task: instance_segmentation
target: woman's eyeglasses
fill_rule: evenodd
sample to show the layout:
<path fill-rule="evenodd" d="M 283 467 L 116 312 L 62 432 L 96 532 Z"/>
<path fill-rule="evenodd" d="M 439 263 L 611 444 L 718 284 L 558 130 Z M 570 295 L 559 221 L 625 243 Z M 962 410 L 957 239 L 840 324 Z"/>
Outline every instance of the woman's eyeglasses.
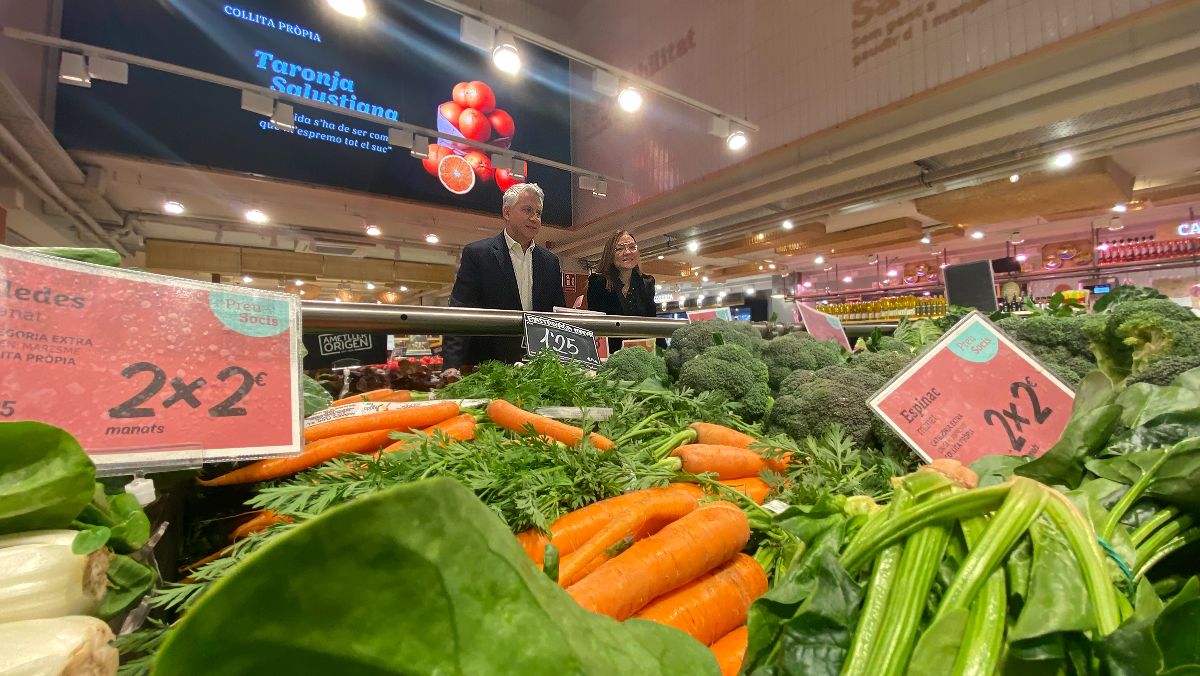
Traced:
<path fill-rule="evenodd" d="M 638 252 L 638 245 L 635 243 L 633 244 L 618 245 L 613 249 L 617 252 Z"/>

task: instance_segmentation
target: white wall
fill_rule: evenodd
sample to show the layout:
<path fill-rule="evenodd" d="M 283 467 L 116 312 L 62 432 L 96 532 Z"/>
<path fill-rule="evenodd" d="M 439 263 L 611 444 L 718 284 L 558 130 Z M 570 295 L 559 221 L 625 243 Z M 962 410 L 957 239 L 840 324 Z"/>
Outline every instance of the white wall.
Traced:
<path fill-rule="evenodd" d="M 669 62 L 647 76 L 654 81 L 760 125 L 748 152 L 758 153 L 813 134 L 1025 54 L 1172 0 L 692 0 L 688 2 L 647 2 L 643 0 L 587 1 L 573 22 L 572 46 L 629 70 L 663 61 L 661 49 L 666 48 Z M 576 202 L 576 223 L 581 223 L 732 164 L 742 157 L 726 152 L 718 139 L 706 135 L 708 116 L 651 97 L 635 121 L 627 118 L 609 101 L 575 106 L 574 163 L 631 180 L 638 190 L 611 190 L 608 200 L 581 199 Z M 591 72 L 581 70 L 575 89 L 589 92 Z M 670 43 L 687 45 L 680 57 L 671 59 Z"/>

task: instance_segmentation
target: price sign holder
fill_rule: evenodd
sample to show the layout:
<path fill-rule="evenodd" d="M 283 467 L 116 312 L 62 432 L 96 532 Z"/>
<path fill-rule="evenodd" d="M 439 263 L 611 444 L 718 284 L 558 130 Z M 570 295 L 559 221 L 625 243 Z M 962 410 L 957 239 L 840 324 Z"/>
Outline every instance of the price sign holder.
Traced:
<path fill-rule="evenodd" d="M 687 318 L 689 323 L 712 319 L 720 319 L 732 322 L 733 318 L 730 308 L 726 307 L 722 307 L 709 310 L 686 311 Z"/>
<path fill-rule="evenodd" d="M 300 321 L 298 297 L 286 294 L 225 286 L 67 260 L 0 246 L 0 405 L 0 421 L 35 420 L 59 426 L 76 437 L 104 476 L 196 467 L 202 463 L 294 455 L 302 449 Z"/>
<path fill-rule="evenodd" d="M 995 327 L 980 312 L 972 312 L 946 333 L 931 349 L 904 370 L 868 401 L 870 407 L 928 462 L 938 458 L 953 458 L 966 465 L 986 455 L 1021 455 L 1035 457 L 1045 452 L 1058 440 L 1070 417 L 1074 398 L 1073 391 Z"/>
<path fill-rule="evenodd" d="M 808 304 L 796 301 L 795 306 L 798 310 L 806 332 L 818 339 L 836 342 L 848 351 L 852 349 L 842 323 L 838 317 L 820 311 Z"/>
<path fill-rule="evenodd" d="M 601 364 L 596 347 L 596 342 L 594 332 L 542 315 L 530 313 L 523 313 L 523 327 L 527 352 L 529 355 L 548 349 L 556 353 L 562 361 L 570 361 L 592 370 L 598 369 Z"/>

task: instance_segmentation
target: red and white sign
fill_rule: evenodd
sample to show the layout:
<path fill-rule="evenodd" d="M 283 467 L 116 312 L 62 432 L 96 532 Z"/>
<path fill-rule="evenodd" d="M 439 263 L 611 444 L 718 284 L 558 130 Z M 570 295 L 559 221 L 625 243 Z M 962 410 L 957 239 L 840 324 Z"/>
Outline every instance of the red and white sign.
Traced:
<path fill-rule="evenodd" d="M 797 301 L 795 304 L 799 311 L 806 332 L 818 339 L 837 342 L 848 351 L 852 349 L 839 318 L 820 311 L 809 305 Z"/>
<path fill-rule="evenodd" d="M 35 420 L 62 427 L 76 437 L 102 470 L 133 470 L 196 465 L 202 462 L 296 454 L 302 446 L 298 298 L 285 294 L 230 287 L 58 259 L 0 246 L 0 421 Z"/>
<path fill-rule="evenodd" d="M 688 322 L 696 322 L 711 319 L 720 319 L 728 321 L 732 321 L 732 315 L 729 307 L 724 307 L 708 310 L 686 311 Z"/>
<path fill-rule="evenodd" d="M 1070 417 L 1074 396 L 1072 391 L 976 312 L 959 321 L 933 348 L 872 397 L 868 404 L 927 461 L 939 458 L 950 458 L 968 464 L 986 455 L 1023 455 L 1037 457 L 1057 442 Z"/>

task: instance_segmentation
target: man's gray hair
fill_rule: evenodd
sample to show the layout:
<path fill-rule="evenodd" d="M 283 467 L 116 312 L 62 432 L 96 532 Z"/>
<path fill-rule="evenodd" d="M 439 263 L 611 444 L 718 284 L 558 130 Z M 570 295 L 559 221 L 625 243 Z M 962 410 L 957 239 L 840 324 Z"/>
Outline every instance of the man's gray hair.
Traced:
<path fill-rule="evenodd" d="M 523 193 L 530 191 L 537 197 L 539 202 L 544 202 L 544 191 L 535 183 L 517 183 L 508 188 L 503 195 L 503 208 L 509 208 L 513 207 Z"/>

